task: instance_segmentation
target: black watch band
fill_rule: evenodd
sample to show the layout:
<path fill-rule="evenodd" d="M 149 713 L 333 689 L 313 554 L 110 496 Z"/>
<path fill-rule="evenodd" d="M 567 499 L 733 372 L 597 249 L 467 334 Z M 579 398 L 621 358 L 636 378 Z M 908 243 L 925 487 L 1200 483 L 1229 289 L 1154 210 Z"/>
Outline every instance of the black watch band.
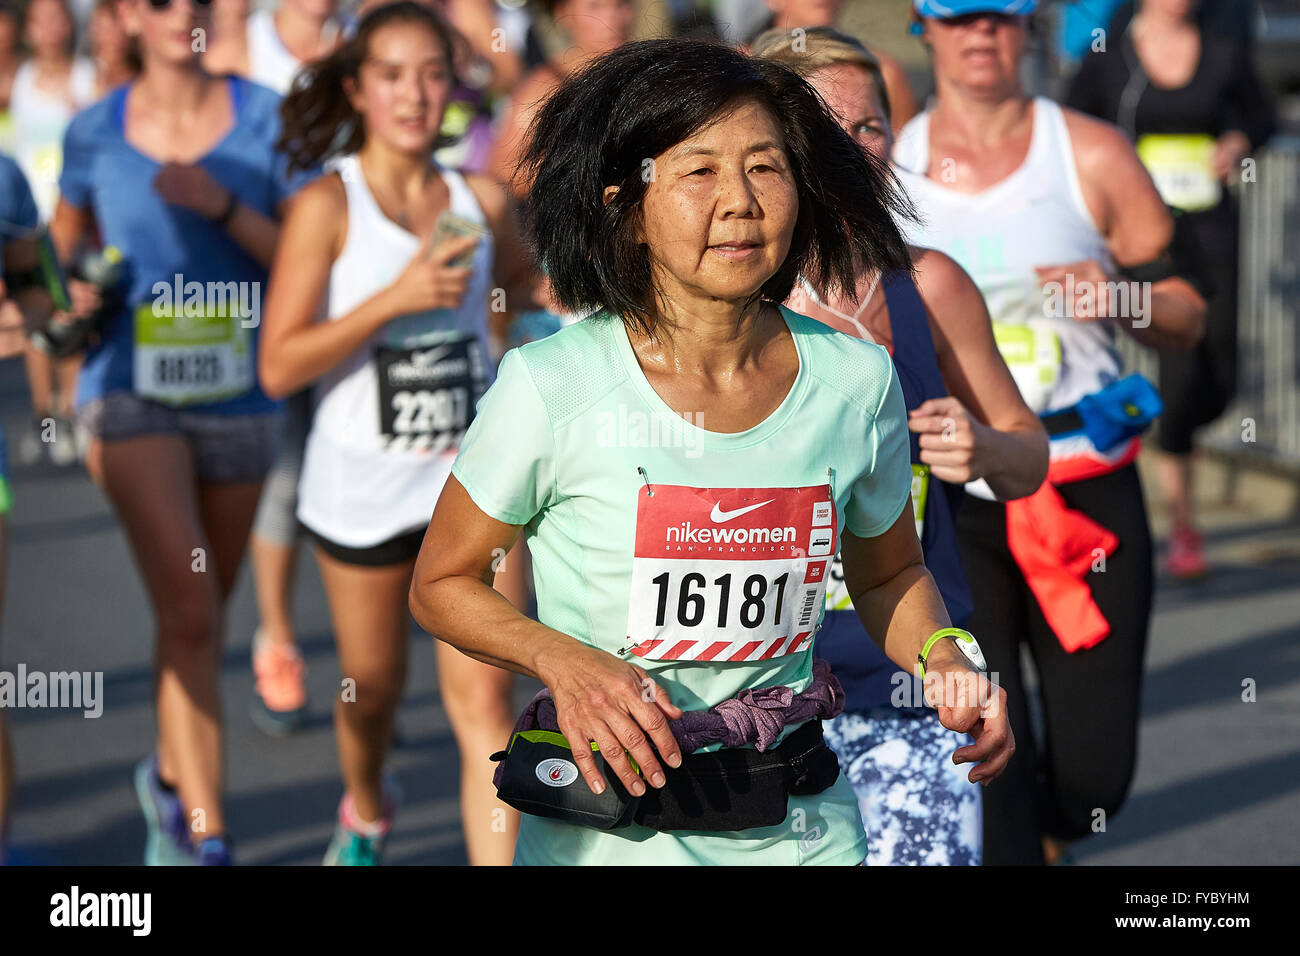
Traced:
<path fill-rule="evenodd" d="M 221 214 L 212 221 L 217 225 L 224 227 L 230 221 L 239 205 L 239 199 L 233 190 L 228 190 L 228 200 Z"/>

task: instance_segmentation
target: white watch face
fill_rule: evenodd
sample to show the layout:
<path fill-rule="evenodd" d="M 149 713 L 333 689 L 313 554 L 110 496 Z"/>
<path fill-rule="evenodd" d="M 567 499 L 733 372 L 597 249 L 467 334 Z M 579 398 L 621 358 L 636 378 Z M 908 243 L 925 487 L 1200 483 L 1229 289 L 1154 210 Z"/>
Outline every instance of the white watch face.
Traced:
<path fill-rule="evenodd" d="M 964 635 L 953 635 L 954 641 L 963 654 L 981 671 L 987 671 L 987 664 L 978 643 L 972 635 L 966 634 Z"/>

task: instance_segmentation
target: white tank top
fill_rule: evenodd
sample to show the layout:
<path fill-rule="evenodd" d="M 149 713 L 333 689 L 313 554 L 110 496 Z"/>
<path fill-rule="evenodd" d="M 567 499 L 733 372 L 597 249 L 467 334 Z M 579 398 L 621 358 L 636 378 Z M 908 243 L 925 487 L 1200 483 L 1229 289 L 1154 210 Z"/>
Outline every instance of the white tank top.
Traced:
<path fill-rule="evenodd" d="M 1063 289 L 1054 297 L 1045 292 L 1033 268 L 1093 259 L 1109 269 L 1114 263 L 1083 197 L 1062 108 L 1048 98 L 1034 98 L 1031 143 L 1023 164 L 1003 180 L 977 194 L 959 193 L 925 176 L 930 158 L 929 111 L 914 117 L 901 132 L 893 156 L 900 178 L 919 211 L 923 225 L 908 228 L 910 243 L 944 251 L 966 268 L 984 295 L 1001 349 L 1028 405 L 1037 413 L 1065 409 L 1119 377 L 1123 366 L 1114 348 L 1116 329 L 1113 320 L 1080 322 L 1066 316 L 1061 305 Z"/>
<path fill-rule="evenodd" d="M 36 85 L 36 66 L 30 61 L 23 62 L 15 72 L 11 90 L 10 113 L 13 123 L 13 146 L 16 160 L 29 181 L 42 222 L 51 218 L 58 196 L 58 178 L 61 171 L 63 138 L 67 125 L 77 111 L 93 103 L 96 97 L 96 81 L 94 63 L 79 56 L 73 60 L 66 97 L 51 96 Z"/>
<path fill-rule="evenodd" d="M 302 64 L 287 48 L 281 40 L 274 23 L 273 10 L 258 10 L 248 16 L 246 26 L 249 79 L 272 89 L 283 96 L 289 91 L 294 77 Z"/>
<path fill-rule="evenodd" d="M 478 400 L 496 375 L 488 347 L 487 308 L 494 256 L 490 236 L 475 249 L 469 285 L 460 306 L 398 317 L 379 330 L 368 342 L 319 380 L 315 387 L 315 411 L 305 448 L 299 491 L 298 517 L 312 530 L 342 546 L 368 548 L 427 525 Z M 342 178 L 347 198 L 347 238 L 331 270 L 324 322 L 338 319 L 395 281 L 417 251 L 422 240 L 385 216 L 372 196 L 355 154 L 331 164 Z M 461 174 L 433 163 L 450 190 L 450 211 L 488 227 L 481 208 Z"/>

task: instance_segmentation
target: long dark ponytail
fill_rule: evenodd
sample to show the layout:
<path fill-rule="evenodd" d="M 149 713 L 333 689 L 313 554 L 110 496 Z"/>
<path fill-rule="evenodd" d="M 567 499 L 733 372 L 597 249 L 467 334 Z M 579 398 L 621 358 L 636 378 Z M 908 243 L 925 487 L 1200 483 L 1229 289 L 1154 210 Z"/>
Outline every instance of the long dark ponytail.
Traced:
<path fill-rule="evenodd" d="M 438 11 L 413 0 L 398 0 L 374 8 L 361 18 L 353 35 L 329 55 L 305 66 L 281 104 L 282 133 L 277 148 L 288 155 L 290 170 L 304 170 L 316 166 L 331 156 L 357 152 L 365 141 L 363 120 L 349 102 L 343 84 L 344 78 L 358 79 L 360 67 L 367 55 L 371 37 L 378 29 L 395 24 L 415 24 L 430 30 L 444 47 L 453 87 L 457 81 L 455 71 L 457 49 L 466 42 Z M 442 148 L 456 139 L 440 134 L 433 148 Z"/>

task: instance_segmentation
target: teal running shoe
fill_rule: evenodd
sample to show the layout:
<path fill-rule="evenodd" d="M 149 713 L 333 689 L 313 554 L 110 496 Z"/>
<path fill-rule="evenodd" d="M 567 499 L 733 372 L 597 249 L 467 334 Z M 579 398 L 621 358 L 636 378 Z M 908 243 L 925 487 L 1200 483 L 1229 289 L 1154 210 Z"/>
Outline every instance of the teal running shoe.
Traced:
<path fill-rule="evenodd" d="M 327 866 L 381 866 L 384 837 L 368 837 L 354 831 L 348 830 L 343 824 L 339 823 L 324 858 L 323 864 Z"/>
<path fill-rule="evenodd" d="M 155 753 L 136 766 L 134 777 L 135 789 L 146 821 L 147 833 L 144 861 L 146 866 L 184 866 L 195 865 L 195 853 L 189 835 L 185 811 L 176 793 L 163 790 L 158 773 L 157 757 Z"/>
<path fill-rule="evenodd" d="M 391 774 L 385 774 L 383 786 L 383 812 L 377 827 L 363 824 L 357 816 L 350 792 L 346 793 L 340 802 L 336 830 L 327 849 L 323 862 L 325 866 L 382 866 L 384 847 L 391 831 L 397 806 L 400 802 L 400 790 Z"/>

